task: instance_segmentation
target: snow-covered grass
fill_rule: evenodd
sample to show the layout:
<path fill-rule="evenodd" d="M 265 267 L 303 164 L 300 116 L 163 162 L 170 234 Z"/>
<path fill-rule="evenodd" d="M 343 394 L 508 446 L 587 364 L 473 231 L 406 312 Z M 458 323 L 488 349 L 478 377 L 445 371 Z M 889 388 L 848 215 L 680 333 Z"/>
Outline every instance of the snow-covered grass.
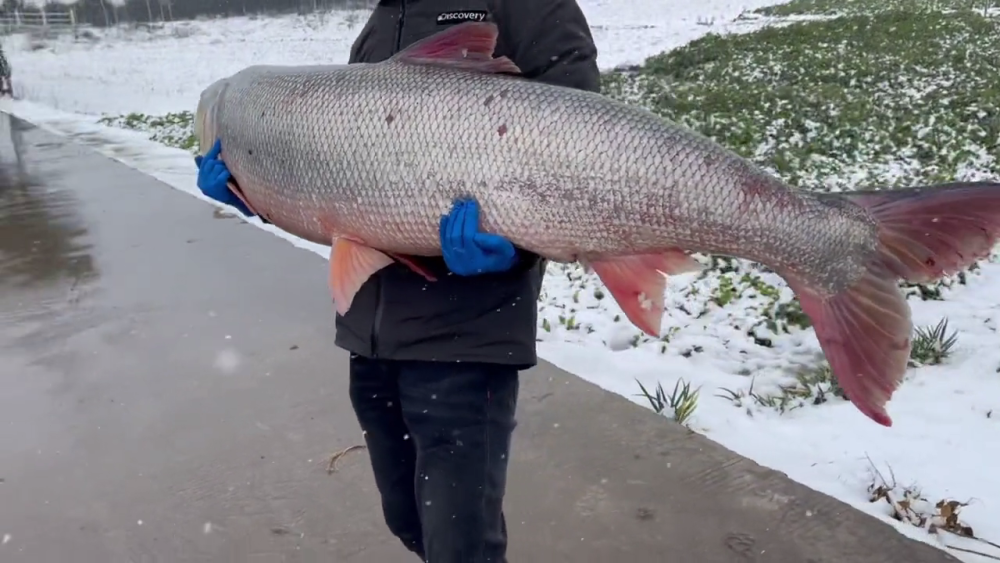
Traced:
<path fill-rule="evenodd" d="M 1000 265 L 991 261 L 942 283 L 908 287 L 917 330 L 910 373 L 889 406 L 893 428 L 877 427 L 844 399 L 790 290 L 772 273 L 743 261 L 705 258 L 711 267 L 705 273 L 671 277 L 662 338 L 649 338 L 630 325 L 597 278 L 575 266 L 552 265 L 539 304 L 539 349 L 541 356 L 597 384 L 666 415 L 756 461 L 895 523 L 903 532 L 925 540 L 1000 555 L 1000 550 L 944 531 L 1000 541 L 1000 439 Z M 582 1 L 594 27 L 603 69 L 646 62 L 630 71 L 605 73 L 605 91 L 697 129 L 797 185 L 826 191 L 962 180 L 1000 177 L 1000 23 L 984 3 L 972 0 L 798 0 L 770 9 L 767 1 L 652 2 L 642 7 L 609 0 Z M 190 115 L 201 89 L 215 79 L 255 63 L 342 62 L 364 16 L 352 12 L 318 18 L 238 19 L 170 25 L 159 31 L 115 30 L 80 43 L 58 38 L 34 50 L 16 38 L 8 47 L 23 100 L 2 107 L 68 135 L 196 196 Z M 323 254 L 325 248 L 292 239 L 295 245 Z M 985 558 L 955 550 L 967 562 Z M 275 228 L 250 222 L 286 238 Z"/>
<path fill-rule="evenodd" d="M 878 11 L 890 11 L 903 12 L 965 10 L 982 12 L 1000 8 L 1000 3 L 996 0 L 792 0 L 786 3 L 760 8 L 755 12 L 772 16 L 868 14 Z"/>

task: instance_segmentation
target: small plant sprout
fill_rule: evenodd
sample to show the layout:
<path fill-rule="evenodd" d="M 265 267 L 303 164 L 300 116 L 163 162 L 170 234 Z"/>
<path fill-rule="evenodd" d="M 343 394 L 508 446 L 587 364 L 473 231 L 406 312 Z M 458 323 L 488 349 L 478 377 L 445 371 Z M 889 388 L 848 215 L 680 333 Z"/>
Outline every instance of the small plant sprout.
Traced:
<path fill-rule="evenodd" d="M 646 397 L 655 413 L 664 415 L 668 409 L 672 412 L 674 421 L 685 425 L 697 408 L 700 389 L 692 389 L 689 383 L 680 378 L 676 383 L 671 394 L 667 394 L 659 381 L 654 393 L 650 393 L 640 381 L 636 380 L 642 392 L 641 396 Z"/>
<path fill-rule="evenodd" d="M 948 358 L 957 342 L 958 335 L 956 331 L 948 332 L 948 321 L 946 317 L 936 325 L 917 328 L 913 340 L 910 357 L 910 364 L 915 367 L 940 364 Z"/>

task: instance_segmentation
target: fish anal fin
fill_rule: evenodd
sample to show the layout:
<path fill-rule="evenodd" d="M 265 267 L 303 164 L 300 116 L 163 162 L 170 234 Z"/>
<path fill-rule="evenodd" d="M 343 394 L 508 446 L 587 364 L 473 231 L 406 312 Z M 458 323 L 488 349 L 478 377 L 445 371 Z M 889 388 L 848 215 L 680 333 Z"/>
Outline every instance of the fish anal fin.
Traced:
<path fill-rule="evenodd" d="M 394 260 L 406 266 L 429 281 L 434 282 L 438 279 L 426 268 L 419 263 L 418 259 L 408 256 L 390 253 L 386 253 Z"/>
<path fill-rule="evenodd" d="M 455 26 L 414 43 L 393 56 L 391 60 L 413 64 L 438 65 L 491 74 L 521 74 L 520 68 L 507 57 L 493 57 L 498 34 L 496 24 L 489 22 L 467 22 Z"/>
<path fill-rule="evenodd" d="M 660 334 L 664 305 L 664 297 L 667 275 L 687 273 L 700 270 L 704 267 L 688 254 L 679 249 L 669 249 L 660 253 L 599 258 L 586 261 L 586 265 L 593 269 L 631 322 L 646 334 L 658 338 Z"/>
<path fill-rule="evenodd" d="M 346 314 L 349 309 L 356 294 L 364 283 L 375 273 L 389 265 L 394 261 L 391 257 L 380 251 L 353 240 L 338 238 L 333 242 L 331 250 L 329 283 L 337 312 L 342 315 Z"/>

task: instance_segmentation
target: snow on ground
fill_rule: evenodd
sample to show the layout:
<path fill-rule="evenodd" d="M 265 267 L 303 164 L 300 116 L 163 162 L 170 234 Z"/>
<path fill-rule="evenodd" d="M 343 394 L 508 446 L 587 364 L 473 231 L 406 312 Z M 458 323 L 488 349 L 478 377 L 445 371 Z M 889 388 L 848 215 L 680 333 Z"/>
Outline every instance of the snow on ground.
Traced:
<path fill-rule="evenodd" d="M 31 72 L 18 72 L 18 96 L 65 111 L 89 114 L 141 112 L 151 114 L 194 109 L 199 91 L 216 79 L 233 73 L 250 64 L 346 63 L 353 40 L 365 22 L 368 13 L 358 11 L 317 17 L 241 18 L 174 24 L 155 35 L 143 30 L 113 30 L 108 38 L 88 44 L 74 43 L 70 37 L 49 43 L 49 47 L 23 56 L 11 55 L 17 68 L 31 68 Z M 697 2 L 637 2 L 625 11 L 618 0 L 587 0 L 581 3 L 593 26 L 593 32 L 599 48 L 599 64 L 605 68 L 642 62 L 647 57 L 683 44 L 707 32 L 745 28 L 746 24 L 731 21 L 745 11 L 776 3 L 772 0 L 704 0 Z M 23 50 L 25 38 L 19 36 L 8 49 Z"/>
<path fill-rule="evenodd" d="M 944 316 L 961 338 L 946 364 L 913 369 L 888 407 L 896 425 L 883 429 L 862 416 L 851 404 L 831 397 L 821 408 L 793 408 L 783 413 L 757 403 L 749 393 L 780 395 L 778 386 L 795 381 L 792 371 L 817 366 L 820 349 L 811 330 L 775 337 L 772 348 L 753 344 L 734 309 L 713 305 L 708 295 L 719 279 L 696 280 L 693 275 L 673 277 L 664 329 L 670 336 L 664 342 L 636 343 L 636 330 L 623 321 L 620 309 L 602 294 L 598 280 L 572 266 L 553 266 L 543 292 L 539 352 L 545 359 L 647 407 L 636 380 L 652 390 L 659 381 L 669 394 L 679 380 L 701 389 L 697 408 L 686 424 L 731 449 L 890 522 L 888 504 L 868 502 L 873 466 L 887 476 L 893 471 L 902 486 L 918 485 L 931 503 L 941 500 L 973 501 L 961 514 L 981 538 L 1000 539 L 1000 480 L 994 471 L 1000 458 L 1000 347 L 996 346 L 1000 321 L 1000 265 L 991 263 L 941 301 L 911 301 L 917 326 L 935 324 Z M 0 108 L 76 140 L 204 200 L 195 187 L 196 172 L 189 153 L 150 142 L 144 134 L 96 125 L 96 115 L 135 112 L 153 114 L 194 109 L 200 90 L 213 80 L 251 64 L 343 62 L 366 14 L 342 13 L 318 17 L 266 19 L 243 18 L 172 25 L 157 33 L 114 29 L 93 42 L 52 39 L 47 48 L 33 50 L 25 37 L 7 46 L 23 101 L 0 100 Z M 631 3 L 626 10 L 618 0 L 583 0 L 598 43 L 602 68 L 639 63 L 646 57 L 680 45 L 710 31 L 738 31 L 752 24 L 731 21 L 744 11 L 772 3 L 766 0 L 719 0 Z M 327 248 L 305 243 L 253 219 L 249 222 L 325 257 Z M 910 525 L 896 524 L 902 532 L 925 541 L 941 541 Z M 948 536 L 947 543 L 984 551 L 983 547 Z M 743 397 L 733 402 L 719 389 L 730 389 Z M 986 561 L 970 554 L 954 553 L 967 561 Z"/>

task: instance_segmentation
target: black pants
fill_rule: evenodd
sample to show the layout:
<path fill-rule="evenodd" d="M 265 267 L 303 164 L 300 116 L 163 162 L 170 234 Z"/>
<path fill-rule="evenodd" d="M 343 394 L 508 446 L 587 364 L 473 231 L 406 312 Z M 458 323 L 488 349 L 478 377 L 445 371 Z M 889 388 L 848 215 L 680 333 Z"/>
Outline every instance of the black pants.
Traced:
<path fill-rule="evenodd" d="M 506 563 L 507 532 L 502 506 L 519 383 L 515 367 L 489 364 L 373 360 L 352 354 L 350 362 L 350 398 L 365 436 L 387 526 L 409 549 L 430 563 Z"/>

